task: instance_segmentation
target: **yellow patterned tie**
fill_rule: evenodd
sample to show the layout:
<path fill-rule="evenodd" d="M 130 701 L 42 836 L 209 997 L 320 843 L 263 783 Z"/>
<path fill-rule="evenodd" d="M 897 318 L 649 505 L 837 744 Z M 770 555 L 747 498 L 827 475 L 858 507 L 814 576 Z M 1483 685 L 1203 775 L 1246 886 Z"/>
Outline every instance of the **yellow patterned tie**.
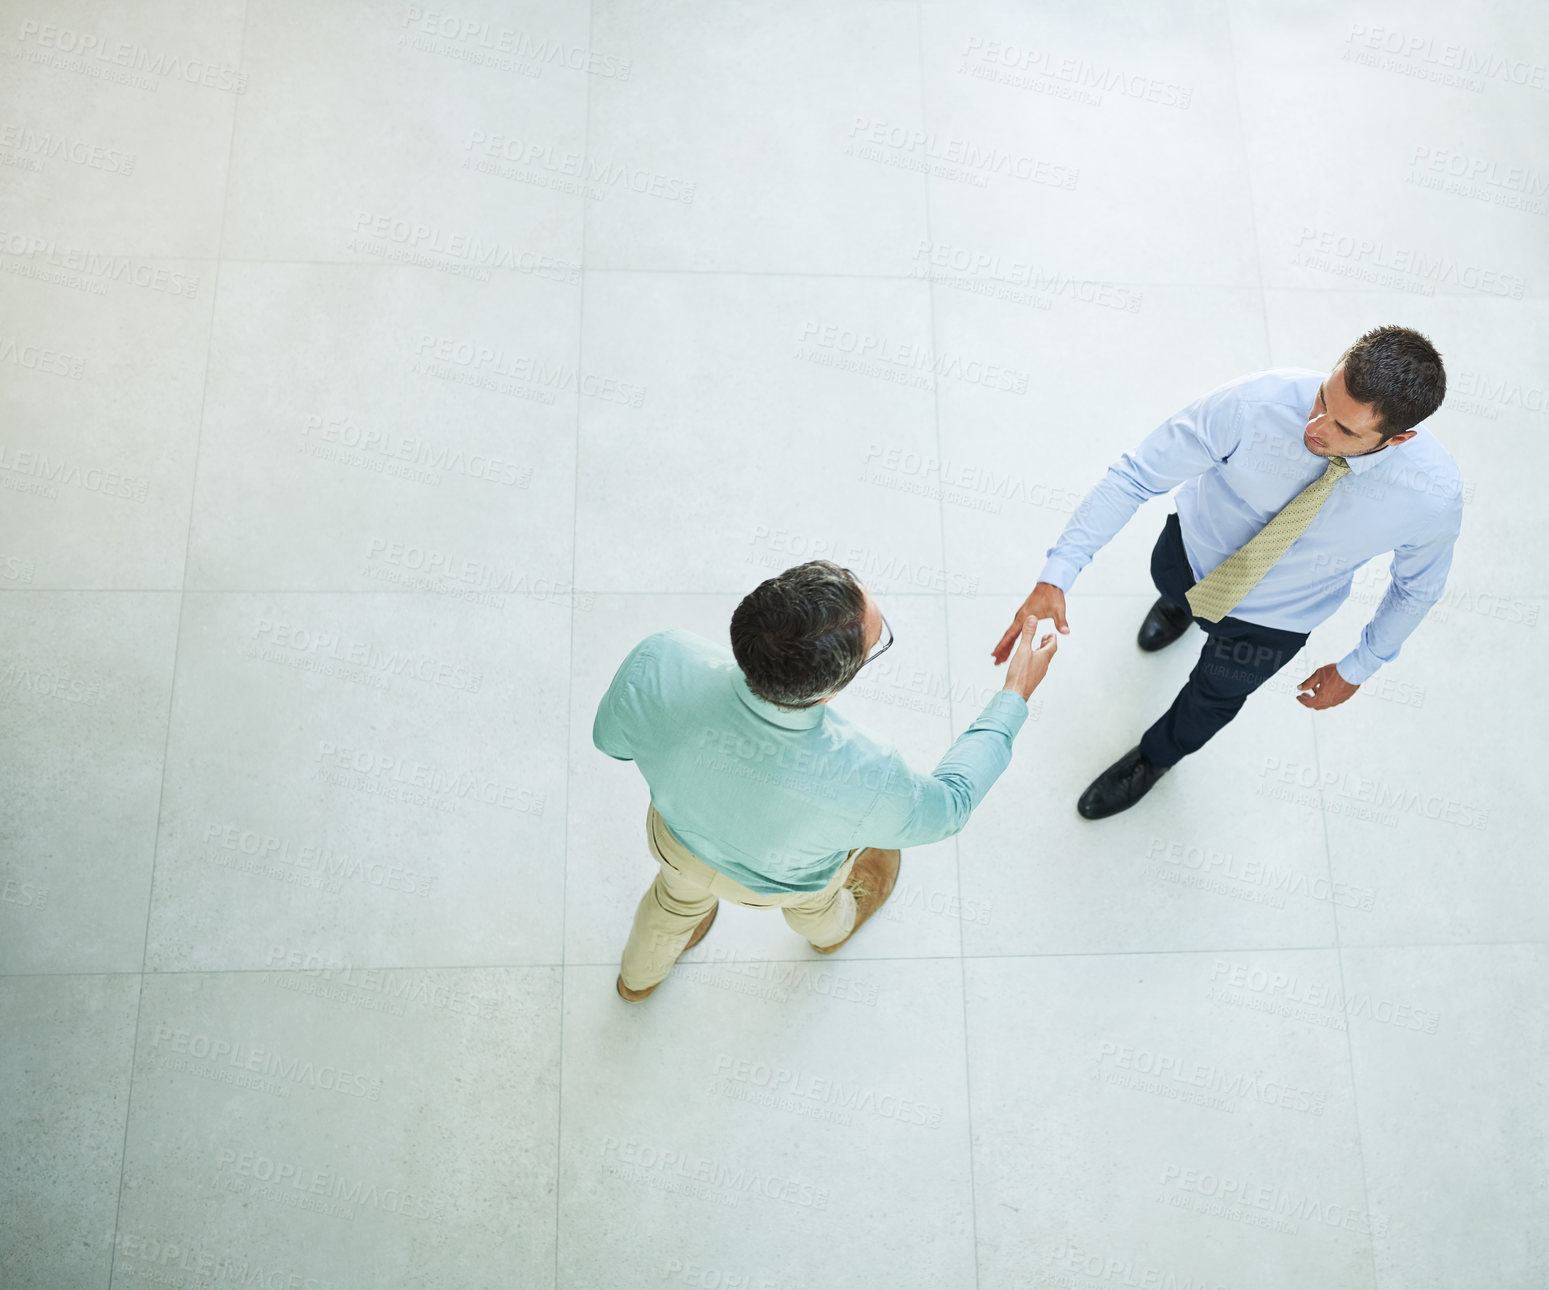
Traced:
<path fill-rule="evenodd" d="M 1339 479 L 1349 472 L 1350 467 L 1343 457 L 1331 456 L 1325 473 L 1302 490 L 1251 539 L 1187 591 L 1186 596 L 1190 607 L 1197 618 L 1215 622 L 1228 615 L 1309 526 Z"/>

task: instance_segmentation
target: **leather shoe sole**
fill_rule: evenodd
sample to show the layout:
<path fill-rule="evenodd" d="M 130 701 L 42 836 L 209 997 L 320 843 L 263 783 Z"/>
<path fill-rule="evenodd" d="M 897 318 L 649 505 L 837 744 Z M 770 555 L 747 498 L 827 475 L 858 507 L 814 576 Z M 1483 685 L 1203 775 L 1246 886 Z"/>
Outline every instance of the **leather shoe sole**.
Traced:
<path fill-rule="evenodd" d="M 895 886 L 901 863 L 901 851 L 864 848 L 857 857 L 845 886 L 854 896 L 857 906 L 856 921 L 851 931 L 844 939 L 830 946 L 811 946 L 818 954 L 831 954 L 847 942 L 874 913 L 885 903 Z"/>
<path fill-rule="evenodd" d="M 718 913 L 719 901 L 696 927 L 682 952 L 686 952 L 702 940 L 714 922 Z M 638 1002 L 648 997 L 658 986 L 653 985 L 643 990 L 633 990 L 625 986 L 620 973 L 617 979 L 616 986 L 618 994 L 627 1001 Z"/>

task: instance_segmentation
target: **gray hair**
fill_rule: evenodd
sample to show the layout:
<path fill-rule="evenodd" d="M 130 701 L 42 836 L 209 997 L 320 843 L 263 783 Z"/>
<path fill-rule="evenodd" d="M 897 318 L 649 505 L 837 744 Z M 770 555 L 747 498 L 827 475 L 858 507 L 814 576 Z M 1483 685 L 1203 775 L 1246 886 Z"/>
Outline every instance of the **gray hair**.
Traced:
<path fill-rule="evenodd" d="M 785 708 L 803 709 L 838 692 L 851 681 L 866 659 L 865 591 L 851 571 L 826 560 L 815 560 L 793 567 L 763 582 L 739 602 L 730 623 L 731 648 L 752 693 L 769 702 Z"/>

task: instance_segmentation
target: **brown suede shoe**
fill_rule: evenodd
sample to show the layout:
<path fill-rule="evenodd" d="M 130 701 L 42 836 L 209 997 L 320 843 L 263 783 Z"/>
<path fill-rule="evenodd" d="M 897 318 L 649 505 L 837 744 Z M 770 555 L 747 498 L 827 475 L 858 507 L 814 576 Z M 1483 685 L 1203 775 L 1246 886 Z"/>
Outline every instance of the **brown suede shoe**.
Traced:
<path fill-rule="evenodd" d="M 692 948 L 702 940 L 715 920 L 718 913 L 719 904 L 718 902 L 696 927 L 682 952 Z M 653 985 L 643 990 L 632 990 L 624 985 L 621 974 L 617 978 L 616 987 L 619 995 L 627 1001 L 638 1002 L 649 996 L 657 987 Z"/>
<path fill-rule="evenodd" d="M 849 935 L 839 942 L 826 947 L 812 946 L 819 954 L 831 954 L 846 942 L 886 901 L 894 888 L 901 864 L 901 851 L 864 848 L 857 857 L 845 886 L 854 894 L 857 905 L 856 921 Z"/>

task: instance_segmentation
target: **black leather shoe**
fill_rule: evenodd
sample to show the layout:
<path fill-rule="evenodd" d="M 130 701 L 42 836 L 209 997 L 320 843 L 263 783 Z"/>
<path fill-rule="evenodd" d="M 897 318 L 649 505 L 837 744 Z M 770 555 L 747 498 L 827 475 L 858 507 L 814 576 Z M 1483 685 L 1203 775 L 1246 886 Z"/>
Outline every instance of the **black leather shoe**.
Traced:
<path fill-rule="evenodd" d="M 1090 784 L 1077 803 L 1078 814 L 1087 819 L 1100 819 L 1119 813 L 1141 799 L 1170 767 L 1154 767 L 1142 754 L 1138 744 Z"/>
<path fill-rule="evenodd" d="M 1142 650 L 1149 652 L 1158 651 L 1180 639 L 1186 633 L 1191 621 L 1191 615 L 1187 608 L 1181 608 L 1159 597 L 1149 611 L 1138 633 L 1137 643 Z"/>

